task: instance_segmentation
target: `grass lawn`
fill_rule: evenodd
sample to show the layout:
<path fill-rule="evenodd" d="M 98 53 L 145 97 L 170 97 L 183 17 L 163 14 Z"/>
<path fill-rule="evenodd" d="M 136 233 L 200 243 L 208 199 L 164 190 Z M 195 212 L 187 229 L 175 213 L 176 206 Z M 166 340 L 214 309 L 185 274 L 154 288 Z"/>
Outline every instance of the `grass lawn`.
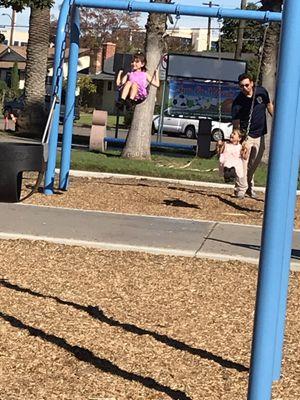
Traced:
<path fill-rule="evenodd" d="M 97 153 L 78 150 L 73 150 L 71 166 L 72 169 L 126 174 L 141 175 L 167 178 L 206 181 L 223 183 L 223 178 L 219 176 L 218 165 L 218 160 L 216 156 L 209 159 L 204 159 L 196 158 L 192 155 L 181 154 L 177 155 L 167 153 L 153 154 L 151 161 L 143 161 L 123 159 L 120 156 L 122 152 L 115 150 L 110 150 L 105 153 Z M 258 169 L 255 178 L 257 186 L 265 186 L 267 168 L 262 164 Z M 59 163 L 60 153 L 57 159 Z"/>
<path fill-rule="evenodd" d="M 144 161 L 121 159 L 121 150 L 109 150 L 105 153 L 101 153 L 89 152 L 85 150 L 72 150 L 72 155 L 71 168 L 73 169 L 100 172 L 105 172 L 149 176 L 167 178 L 193 180 L 223 183 L 223 178 L 219 176 L 218 167 L 218 160 L 216 156 L 209 159 L 203 159 L 197 158 L 191 153 L 179 153 L 178 149 L 176 153 L 171 151 L 159 152 L 153 152 L 151 161 Z M 256 171 L 255 180 L 257 186 L 265 186 L 266 182 L 267 168 L 265 165 L 261 165 Z M 59 167 L 60 151 L 58 151 L 57 167 Z M 6 132 L 0 132 L 1 135 L 5 136 Z"/>
<path fill-rule="evenodd" d="M 75 122 L 75 125 L 78 126 L 91 126 L 92 124 L 92 115 L 91 113 L 87 113 L 81 112 L 80 115 L 80 119 Z M 114 128 L 116 125 L 116 116 L 114 115 L 109 115 L 108 118 L 107 127 L 110 128 Z M 124 117 L 120 115 L 119 120 L 119 124 L 122 125 L 124 121 Z"/>

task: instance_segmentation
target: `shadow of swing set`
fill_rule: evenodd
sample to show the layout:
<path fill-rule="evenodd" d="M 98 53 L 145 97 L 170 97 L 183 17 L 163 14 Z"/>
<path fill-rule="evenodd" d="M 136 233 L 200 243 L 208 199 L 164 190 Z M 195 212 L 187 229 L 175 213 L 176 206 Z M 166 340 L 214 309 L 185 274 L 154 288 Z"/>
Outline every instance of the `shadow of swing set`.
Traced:
<path fill-rule="evenodd" d="M 272 383 L 280 378 L 291 251 L 293 224 L 300 153 L 300 120 L 300 55 L 298 38 L 300 37 L 300 0 L 285 0 L 283 13 L 220 8 L 212 8 L 165 3 L 119 0 L 65 0 L 61 6 L 56 38 L 52 95 L 52 99 L 60 98 L 62 87 L 62 75 L 66 35 L 70 35 L 70 48 L 68 72 L 67 95 L 66 99 L 59 187 L 66 190 L 68 186 L 76 83 L 80 28 L 79 7 L 88 7 L 121 10 L 131 12 L 149 12 L 164 13 L 179 16 L 183 15 L 208 17 L 220 19 L 228 18 L 254 20 L 265 23 L 282 21 L 281 37 L 275 102 L 277 111 L 274 118 L 268 175 L 259 270 L 254 329 L 248 390 L 248 400 L 270 400 L 272 396 Z M 53 104 L 53 115 L 49 119 L 49 139 L 38 145 L 25 145 L 0 143 L 0 160 L 1 176 L 9 170 L 8 179 L 0 178 L 0 201 L 18 201 L 23 171 L 33 168 L 41 172 L 45 169 L 44 194 L 49 195 L 53 194 L 59 122 L 60 104 L 55 100 Z M 220 65 L 217 59 L 213 63 L 218 80 L 222 79 Z M 12 193 L 5 197 L 4 191 Z"/>

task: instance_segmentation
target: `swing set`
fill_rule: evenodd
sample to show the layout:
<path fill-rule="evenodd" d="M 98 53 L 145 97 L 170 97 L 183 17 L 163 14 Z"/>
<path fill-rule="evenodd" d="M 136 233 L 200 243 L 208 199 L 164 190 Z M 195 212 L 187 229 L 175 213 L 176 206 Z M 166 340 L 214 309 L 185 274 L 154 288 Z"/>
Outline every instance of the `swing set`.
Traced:
<path fill-rule="evenodd" d="M 276 110 L 274 117 L 264 215 L 254 327 L 250 373 L 248 391 L 248 400 L 270 400 L 272 393 L 272 383 L 280 377 L 289 274 L 297 183 L 300 154 L 300 98 L 299 94 L 300 84 L 300 0 L 285 0 L 283 14 L 248 10 L 187 6 L 179 4 L 124 0 L 64 0 L 61 7 L 56 38 L 52 98 L 60 98 L 62 89 L 62 69 L 65 56 L 66 36 L 70 36 L 70 47 L 67 89 L 59 186 L 62 189 L 67 190 L 69 173 L 78 58 L 80 25 L 80 7 L 88 7 L 128 11 L 164 13 L 177 16 L 184 15 L 217 18 L 228 18 L 254 20 L 265 23 L 282 21 L 281 41 L 280 46 L 275 104 Z M 60 108 L 60 103 L 53 100 L 53 116 L 50 134 L 44 191 L 48 195 L 53 194 Z M 14 156 L 24 159 L 23 149 Z M 0 165 L 3 172 L 6 161 Z M 0 150 L 0 161 L 3 156 Z"/>

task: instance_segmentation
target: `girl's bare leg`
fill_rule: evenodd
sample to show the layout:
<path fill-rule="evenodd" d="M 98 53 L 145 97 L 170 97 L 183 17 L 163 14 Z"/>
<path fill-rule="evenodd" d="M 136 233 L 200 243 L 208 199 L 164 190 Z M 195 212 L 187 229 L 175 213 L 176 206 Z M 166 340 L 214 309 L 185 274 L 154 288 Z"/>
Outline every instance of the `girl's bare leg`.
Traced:
<path fill-rule="evenodd" d="M 133 100 L 135 99 L 138 93 L 138 85 L 136 83 L 132 83 L 130 90 L 130 99 Z"/>
<path fill-rule="evenodd" d="M 124 86 L 121 94 L 121 99 L 125 100 L 128 96 L 132 86 L 132 83 L 129 81 L 127 81 Z"/>

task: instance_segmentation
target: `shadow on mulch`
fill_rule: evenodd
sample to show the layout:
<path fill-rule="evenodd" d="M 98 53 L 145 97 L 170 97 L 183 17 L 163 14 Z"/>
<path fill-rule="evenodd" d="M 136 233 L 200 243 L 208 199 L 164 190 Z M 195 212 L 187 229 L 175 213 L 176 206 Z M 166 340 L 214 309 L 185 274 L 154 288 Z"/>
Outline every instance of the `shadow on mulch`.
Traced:
<path fill-rule="evenodd" d="M 246 207 L 239 204 L 238 205 L 236 201 L 232 201 L 226 198 L 229 196 L 234 199 L 236 198 L 232 195 L 224 194 L 224 196 L 217 194 L 211 194 L 206 191 L 194 189 L 169 186 L 167 186 L 167 189 L 185 192 L 193 194 L 197 194 L 209 197 L 213 197 L 219 200 L 225 204 L 239 211 L 246 212 L 259 213 L 263 210 Z M 178 199 L 172 200 L 165 200 L 164 204 L 171 206 L 193 208 L 199 209 L 199 206 L 195 204 L 190 204 Z M 140 182 L 136 183 L 125 183 L 105 182 L 108 184 L 116 186 L 149 187 L 153 188 L 154 187 L 161 188 L 161 185 L 150 185 L 147 183 Z M 264 199 L 250 199 L 255 201 L 264 203 Z"/>
<path fill-rule="evenodd" d="M 10 315 L 0 312 L 0 317 L 11 324 L 11 326 L 27 331 L 31 336 L 38 337 L 57 346 L 66 350 L 79 360 L 86 362 L 103 371 L 104 372 L 119 376 L 126 380 L 133 381 L 140 383 L 146 387 L 161 392 L 165 393 L 173 399 L 178 400 L 192 400 L 185 393 L 179 390 L 174 390 L 167 386 L 161 384 L 152 378 L 139 375 L 122 369 L 108 360 L 95 356 L 93 352 L 83 347 L 70 345 L 66 340 L 58 336 L 46 333 L 42 330 L 23 323 L 22 321 Z"/>
<path fill-rule="evenodd" d="M 260 251 L 261 250 L 261 246 L 259 245 L 254 245 L 245 243 L 241 243 L 226 241 L 224 240 L 207 237 L 206 236 L 206 240 L 213 241 L 217 242 L 231 245 L 254 250 Z M 292 249 L 291 254 L 291 258 L 299 260 L 300 258 L 300 250 L 294 249 Z"/>
<path fill-rule="evenodd" d="M 86 312 L 87 314 L 96 319 L 111 326 L 119 327 L 127 331 L 141 336 L 148 335 L 152 337 L 156 340 L 178 350 L 185 351 L 191 354 L 199 356 L 204 359 L 213 361 L 225 368 L 237 370 L 239 372 L 246 372 L 250 370 L 243 365 L 223 358 L 205 350 L 194 348 L 182 342 L 162 334 L 138 327 L 132 324 L 124 323 L 118 321 L 105 315 L 103 311 L 97 307 L 95 307 L 90 305 L 86 306 L 69 301 L 63 300 L 55 296 L 41 294 L 30 289 L 21 287 L 11 283 L 4 279 L 0 279 L 0 285 L 19 292 L 27 293 L 33 296 L 42 298 L 55 300 L 57 303 L 70 306 L 78 310 Z M 20 325 L 20 328 L 29 330 L 29 328 L 36 329 L 24 325 L 20 322 L 24 327 Z M 188 397 L 173 397 L 177 399 L 184 399 Z M 75 347 L 74 346 L 67 345 L 71 348 Z M 145 379 L 152 379 L 150 378 L 142 378 Z M 89 351 L 85 349 L 83 350 L 89 352 Z M 70 352 L 69 348 L 66 349 Z M 151 388 L 155 388 L 152 385 Z M 144 386 L 151 387 L 146 385 Z"/>
<path fill-rule="evenodd" d="M 179 207 L 187 208 L 191 208 L 200 209 L 200 207 L 196 204 L 192 204 L 179 199 L 167 199 L 163 201 L 163 205 L 164 204 L 168 206 Z"/>
<path fill-rule="evenodd" d="M 185 188 L 167 187 L 170 189 L 178 191 L 184 191 L 193 194 L 198 194 L 203 195 L 209 197 L 213 197 L 219 200 L 225 204 L 240 211 L 249 212 L 255 212 L 260 213 L 263 211 L 262 210 L 245 207 L 241 205 L 236 203 L 236 201 L 232 201 L 218 194 L 214 194 L 214 193 L 211 194 L 206 191 Z M 255 201 L 264 202 L 264 200 L 260 199 L 255 199 Z M 235 199 L 234 195 L 230 195 L 230 197 Z M 229 196 L 227 195 L 225 194 L 225 196 Z"/>

